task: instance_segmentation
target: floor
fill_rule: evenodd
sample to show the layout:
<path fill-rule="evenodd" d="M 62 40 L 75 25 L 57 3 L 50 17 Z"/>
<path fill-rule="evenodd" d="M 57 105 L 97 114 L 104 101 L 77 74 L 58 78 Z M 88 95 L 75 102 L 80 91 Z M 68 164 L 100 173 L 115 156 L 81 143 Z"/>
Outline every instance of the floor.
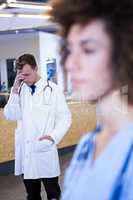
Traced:
<path fill-rule="evenodd" d="M 0 200 L 26 200 L 25 194 L 25 190 L 22 182 L 21 177 L 16 177 L 13 175 L 3 175 L 5 176 L 0 176 Z M 59 181 L 60 181 L 61 188 L 62 187 L 64 175 L 65 170 L 69 164 L 70 161 L 73 153 L 73 151 L 69 151 L 71 152 L 62 153 L 64 154 L 60 155 L 61 170 L 62 174 Z M 42 187 L 42 198 L 43 200 L 47 200 L 43 186 Z"/>

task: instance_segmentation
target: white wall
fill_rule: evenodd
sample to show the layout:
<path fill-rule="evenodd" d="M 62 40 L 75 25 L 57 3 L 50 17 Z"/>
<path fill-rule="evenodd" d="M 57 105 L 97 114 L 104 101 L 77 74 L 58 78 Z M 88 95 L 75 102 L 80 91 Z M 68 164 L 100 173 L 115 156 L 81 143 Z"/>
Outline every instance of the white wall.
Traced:
<path fill-rule="evenodd" d="M 11 58 L 16 58 L 22 54 L 25 53 L 30 53 L 34 54 L 37 58 L 39 58 L 38 47 L 39 49 L 38 42 L 38 33 L 30 33 L 26 34 L 12 34 L 8 35 L 0 36 L 0 59 L 6 58 L 4 59 Z"/>
<path fill-rule="evenodd" d="M 56 59 L 57 69 L 57 78 L 58 84 L 62 90 L 64 89 L 63 78 L 63 76 L 60 64 L 59 47 L 59 42 L 60 38 L 57 35 L 48 33 L 40 32 L 39 35 L 39 43 L 40 59 L 40 67 L 41 73 L 43 77 L 47 78 L 46 71 L 46 63 L 47 59 L 55 58 Z"/>
<path fill-rule="evenodd" d="M 39 45 L 38 41 L 39 41 L 38 37 L 38 33 L 29 33 L 27 34 L 15 34 L 1 35 L 0 38 L 0 66 L 1 78 L 1 82 L 5 81 L 7 86 L 7 78 L 6 63 L 6 59 L 12 59 L 17 58 L 21 55 L 25 53 L 30 53 L 34 55 L 38 61 L 39 63 Z"/>

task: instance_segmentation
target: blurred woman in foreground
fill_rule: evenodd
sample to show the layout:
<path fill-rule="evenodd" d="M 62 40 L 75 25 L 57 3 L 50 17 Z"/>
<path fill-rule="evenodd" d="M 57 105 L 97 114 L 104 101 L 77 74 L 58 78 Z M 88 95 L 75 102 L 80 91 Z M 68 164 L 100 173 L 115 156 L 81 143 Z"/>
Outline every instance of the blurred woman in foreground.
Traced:
<path fill-rule="evenodd" d="M 101 115 L 102 127 L 98 128 L 94 131 L 84 136 L 81 140 L 76 150 L 70 166 L 67 171 L 65 179 L 64 192 L 61 200 L 133 200 L 133 113 L 133 4 L 132 0 L 75 0 L 52 0 L 53 9 L 51 13 L 53 20 L 61 25 L 62 35 L 65 40 L 64 46 L 66 50 L 62 52 L 64 59 L 64 65 L 71 76 L 73 91 L 74 96 L 78 99 L 87 100 L 98 103 Z"/>

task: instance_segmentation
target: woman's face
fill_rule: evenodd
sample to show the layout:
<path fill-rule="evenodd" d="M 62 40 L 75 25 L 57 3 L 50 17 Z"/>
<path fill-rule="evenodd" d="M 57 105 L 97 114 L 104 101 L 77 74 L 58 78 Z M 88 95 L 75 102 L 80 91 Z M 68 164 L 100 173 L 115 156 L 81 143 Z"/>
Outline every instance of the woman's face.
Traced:
<path fill-rule="evenodd" d="M 96 101 L 103 96 L 105 96 L 111 90 L 112 86 L 112 68 L 110 59 L 112 50 L 112 43 L 108 35 L 105 30 L 104 23 L 96 20 L 88 24 L 84 27 L 78 24 L 73 25 L 71 28 L 67 38 L 67 47 L 68 55 L 66 61 L 65 66 L 71 78 L 73 91 L 73 95 L 78 99 L 83 100 Z"/>

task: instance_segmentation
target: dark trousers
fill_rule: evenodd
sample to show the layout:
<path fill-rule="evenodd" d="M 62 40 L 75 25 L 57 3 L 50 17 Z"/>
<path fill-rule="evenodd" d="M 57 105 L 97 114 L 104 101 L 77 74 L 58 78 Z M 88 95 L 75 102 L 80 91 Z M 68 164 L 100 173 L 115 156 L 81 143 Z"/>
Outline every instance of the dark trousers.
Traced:
<path fill-rule="evenodd" d="M 58 177 L 53 177 L 55 178 L 51 178 L 35 179 L 23 179 L 27 194 L 27 200 L 42 200 L 41 195 L 41 183 L 42 181 L 45 188 L 48 200 L 56 199 L 59 200 L 61 192 L 60 187 L 58 181 Z"/>

